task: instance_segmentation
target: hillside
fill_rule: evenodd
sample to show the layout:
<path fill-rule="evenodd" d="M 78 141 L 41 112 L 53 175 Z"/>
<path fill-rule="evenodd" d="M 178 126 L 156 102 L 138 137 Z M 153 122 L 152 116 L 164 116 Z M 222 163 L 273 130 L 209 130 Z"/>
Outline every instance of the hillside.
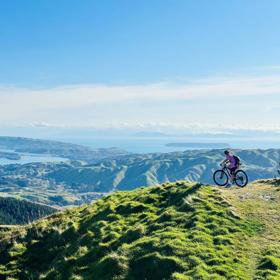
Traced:
<path fill-rule="evenodd" d="M 88 162 L 94 162 L 98 160 L 108 158 L 115 157 L 127 154 L 127 152 L 118 148 L 94 149 L 84 146 L 75 144 L 56 141 L 37 139 L 26 138 L 20 137 L 16 137 L 0 136 L 0 158 L 1 157 L 9 159 L 20 159 L 21 153 L 27 153 L 43 155 L 51 155 L 72 160 L 84 160 Z M 9 150 L 8 154 L 5 150 Z M 1 153 L 1 150 L 5 151 Z"/>
<path fill-rule="evenodd" d="M 5 197 L 0 197 L 0 225 L 4 225 L 23 224 L 29 223 L 35 220 L 51 214 L 57 211 L 56 209 L 51 207 L 30 202 L 13 198 Z"/>
<path fill-rule="evenodd" d="M 117 190 L 128 190 L 137 187 L 160 184 L 165 182 L 181 180 L 198 181 L 207 184 L 212 184 L 212 173 L 219 167 L 219 163 L 223 160 L 223 150 L 197 150 L 192 151 L 158 154 L 129 155 L 116 158 L 103 160 L 92 164 L 84 164 L 80 162 L 74 161 L 67 163 L 33 163 L 22 165 L 16 165 L 0 166 L 0 192 L 21 197 L 28 200 L 45 204 L 62 206 L 69 205 L 77 205 L 90 202 L 109 192 Z M 262 178 L 272 178 L 277 174 L 280 158 L 280 150 L 272 149 L 267 150 L 235 150 L 236 154 L 240 156 L 243 163 L 242 167 L 248 173 L 250 181 Z"/>
<path fill-rule="evenodd" d="M 31 225 L 3 232 L 0 244 L 0 277 L 8 276 L 12 279 L 120 279 L 148 280 L 173 279 L 280 279 L 280 186 L 278 181 L 263 181 L 255 183 L 244 189 L 224 189 L 185 182 L 169 183 L 154 187 L 142 188 L 127 192 L 118 192 L 99 200 L 95 203 L 56 214 L 47 219 L 40 220 Z"/>
<path fill-rule="evenodd" d="M 220 168 L 219 164 L 224 158 L 223 150 L 188 150 L 190 151 L 167 153 L 160 153 L 136 155 L 131 155 L 117 159 L 105 160 L 95 164 L 82 166 L 73 168 L 64 166 L 48 173 L 47 177 L 53 179 L 57 182 L 61 183 L 82 185 L 83 184 L 91 186 L 90 190 L 105 192 L 111 191 L 115 189 L 122 190 L 127 190 L 136 187 L 159 184 L 170 181 L 185 180 L 205 183 L 209 184 L 213 183 L 212 176 L 214 171 L 218 168 Z M 262 178 L 272 178 L 277 174 L 276 171 L 279 165 L 280 159 L 280 150 L 272 149 L 267 150 L 235 150 L 235 152 L 242 160 L 242 168 L 246 169 L 251 181 Z"/>

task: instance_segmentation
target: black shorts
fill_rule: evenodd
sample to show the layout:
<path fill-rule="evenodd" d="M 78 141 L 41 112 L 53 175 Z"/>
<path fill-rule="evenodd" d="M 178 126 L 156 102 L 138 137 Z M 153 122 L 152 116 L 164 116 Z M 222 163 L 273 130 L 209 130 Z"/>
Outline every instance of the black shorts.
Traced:
<path fill-rule="evenodd" d="M 233 168 L 229 168 L 231 176 L 232 174 L 233 176 L 238 167 L 231 167 Z"/>

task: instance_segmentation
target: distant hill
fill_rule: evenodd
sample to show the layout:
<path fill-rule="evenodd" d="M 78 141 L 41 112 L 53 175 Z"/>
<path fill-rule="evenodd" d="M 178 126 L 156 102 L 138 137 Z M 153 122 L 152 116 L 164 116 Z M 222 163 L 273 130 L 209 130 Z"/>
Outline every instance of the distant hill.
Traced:
<path fill-rule="evenodd" d="M 0 233 L 0 277 L 12 279 L 100 279 L 105 280 L 118 279 L 149 280 L 218 279 L 222 280 L 233 279 L 245 280 L 250 279 L 280 279 L 280 188 L 278 182 L 272 183 L 268 182 L 260 182 L 243 189 L 234 188 L 226 189 L 183 182 L 169 183 L 155 187 L 142 188 L 129 192 L 117 192 L 94 203 L 53 215 L 47 219 L 40 220 L 29 226 L 19 227 Z"/>
<path fill-rule="evenodd" d="M 89 162 L 93 162 L 102 159 L 114 157 L 129 154 L 125 151 L 114 147 L 105 149 L 92 149 L 88 147 L 74 144 L 55 141 L 36 139 L 17 137 L 12 137 L 0 136 L 0 157 L 10 158 L 12 155 L 14 159 L 17 154 L 13 153 L 1 153 L 1 149 L 7 150 L 12 150 L 18 153 L 23 153 L 46 154 L 56 156 L 73 160 L 84 160 Z"/>
<path fill-rule="evenodd" d="M 31 222 L 39 218 L 52 214 L 57 211 L 56 209 L 51 207 L 38 204 L 29 202 L 24 200 L 15 199 L 15 198 L 4 197 L 0 197 L 0 225 L 26 224 Z"/>
<path fill-rule="evenodd" d="M 184 152 L 162 153 L 148 154 L 123 157 L 115 160 L 106 160 L 92 165 L 78 166 L 73 167 L 64 165 L 60 168 L 57 164 L 56 169 L 45 176 L 54 180 L 59 183 L 63 183 L 79 187 L 80 185 L 88 186 L 88 190 L 99 192 L 108 192 L 114 190 L 124 190 L 131 189 L 132 186 L 136 187 L 153 185 L 171 181 L 181 180 L 196 181 L 204 183 L 213 183 L 212 176 L 214 171 L 218 168 L 220 168 L 219 164 L 224 158 L 223 150 L 193 150 Z M 280 159 L 280 150 L 235 150 L 236 154 L 242 159 L 242 166 L 248 174 L 251 181 L 262 178 L 270 178 L 275 176 Z"/>
<path fill-rule="evenodd" d="M 167 143 L 166 146 L 169 147 L 184 147 L 187 149 L 225 149 L 230 147 L 230 145 L 226 143 L 220 143 L 208 142 L 210 143 L 202 142 L 177 142 L 173 143 Z"/>
<path fill-rule="evenodd" d="M 101 160 L 92 164 L 85 164 L 75 161 L 67 163 L 34 163 L 23 165 L 18 165 L 0 166 L 0 192 L 24 198 L 33 201 L 51 205 L 57 205 L 61 206 L 85 203 L 104 195 L 102 194 L 118 190 L 127 190 L 132 188 L 159 184 L 170 181 L 182 180 L 197 181 L 208 184 L 213 183 L 212 178 L 213 172 L 219 167 L 219 163 L 224 159 L 223 150 L 194 150 L 192 151 L 165 153 L 160 153 L 136 155 L 129 155 L 108 159 Z M 277 175 L 277 170 L 280 159 L 280 150 L 274 149 L 267 150 L 236 150 L 235 152 L 241 159 L 243 164 L 241 169 L 245 169 L 248 174 L 250 181 L 263 178 L 271 178 Z"/>

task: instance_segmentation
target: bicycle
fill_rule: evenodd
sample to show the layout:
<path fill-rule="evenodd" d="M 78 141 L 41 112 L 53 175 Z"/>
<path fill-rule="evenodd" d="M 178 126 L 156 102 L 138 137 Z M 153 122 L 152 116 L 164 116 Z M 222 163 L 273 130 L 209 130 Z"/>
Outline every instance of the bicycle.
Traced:
<path fill-rule="evenodd" d="M 228 184 L 229 180 L 231 177 L 230 171 L 226 164 L 224 164 L 220 166 L 222 166 L 222 169 L 216 170 L 213 175 L 213 179 L 216 184 L 217 185 L 221 186 L 225 186 Z M 248 177 L 245 171 L 241 170 L 242 169 L 237 169 L 234 174 L 233 182 L 238 186 L 241 187 L 245 187 L 248 183 Z"/>

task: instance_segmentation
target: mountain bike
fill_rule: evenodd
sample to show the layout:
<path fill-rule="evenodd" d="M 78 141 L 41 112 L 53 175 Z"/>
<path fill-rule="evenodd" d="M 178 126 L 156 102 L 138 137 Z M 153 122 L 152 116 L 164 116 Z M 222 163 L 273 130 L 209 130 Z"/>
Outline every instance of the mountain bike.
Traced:
<path fill-rule="evenodd" d="M 225 186 L 228 184 L 231 177 L 230 171 L 226 164 L 222 164 L 222 169 L 216 170 L 213 175 L 213 179 L 216 184 L 220 186 Z M 237 169 L 233 175 L 233 183 L 240 187 L 245 187 L 248 183 L 248 177 L 245 171 L 241 170 L 242 169 Z"/>

